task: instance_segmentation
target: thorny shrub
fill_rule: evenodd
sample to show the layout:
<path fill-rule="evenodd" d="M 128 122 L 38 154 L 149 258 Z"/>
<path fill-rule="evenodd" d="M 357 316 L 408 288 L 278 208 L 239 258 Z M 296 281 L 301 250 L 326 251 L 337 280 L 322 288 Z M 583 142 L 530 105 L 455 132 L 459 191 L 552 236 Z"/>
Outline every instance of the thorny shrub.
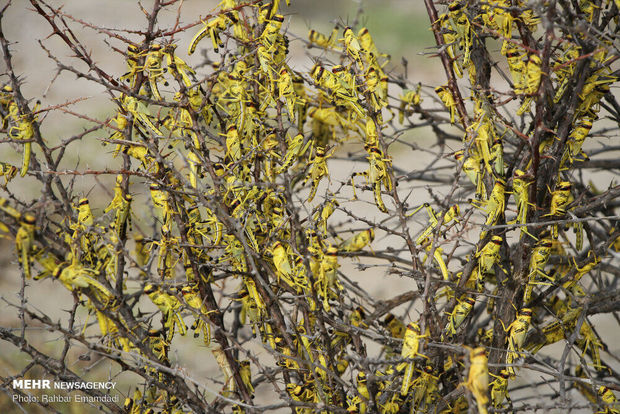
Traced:
<path fill-rule="evenodd" d="M 4 72 L 1 92 L 3 197 L 0 202 L 1 236 L 13 240 L 22 275 L 21 302 L 13 304 L 20 327 L 0 329 L 0 336 L 32 360 L 22 371 L 3 378 L 3 388 L 12 396 L 11 379 L 30 377 L 35 368 L 51 379 L 81 381 L 85 372 L 72 370 L 68 350 L 78 347 L 109 361 L 112 379 L 127 371 L 138 377 L 124 402 L 101 402 L 105 412 L 259 412 L 289 407 L 293 412 L 474 412 L 590 408 L 602 413 L 617 413 L 618 361 L 599 334 L 592 316 L 604 314 L 617 323 L 619 234 L 618 225 L 617 144 L 620 108 L 612 91 L 618 79 L 618 1 L 424 1 L 447 82 L 437 87 L 423 85 L 398 72 L 365 28 L 338 24 L 329 35 L 312 30 L 301 41 L 316 64 L 308 69 L 288 56 L 291 38 L 278 2 L 224 0 L 204 18 L 182 25 L 182 2 L 156 0 L 146 15 L 146 29 L 112 30 L 79 19 L 41 0 L 29 0 L 33 10 L 72 53 L 69 58 L 49 52 L 60 72 L 69 72 L 106 88 L 112 117 L 83 114 L 63 103 L 44 107 L 22 93 L 23 68 L 14 66 L 11 41 L 0 31 Z M 71 291 L 75 304 L 64 320 L 55 322 L 25 299 L 47 277 Z M 115 176 L 112 200 L 101 212 L 72 185 L 75 175 Z M 81 42 L 75 26 L 95 31 L 126 66 L 126 73 L 107 73 Z M 106 169 L 58 168 L 77 145 L 87 143 L 112 153 L 116 161 Z M 52 111 L 88 120 L 92 127 L 82 132 L 65 131 L 56 142 L 46 138 L 45 116 Z M 218 365 L 209 378 L 190 377 L 179 363 L 175 352 L 193 352 Z M 31 345 L 33 323 L 62 335 L 65 346 L 61 355 Z M 354 269 L 373 272 L 373 279 L 386 286 L 403 279 L 410 288 L 380 300 Z M 205 48 L 217 58 L 191 68 L 184 56 Z M 35 198 L 15 195 L 24 175 L 38 181 Z M 160 28 L 157 17 L 167 8 L 178 13 L 175 25 Z M 408 132 L 423 127 L 437 139 L 432 143 Z M 175 34 L 196 32 L 189 45 L 174 43 Z M 181 336 L 194 336 L 193 346 L 177 348 Z M 85 388 L 79 392 L 99 398 L 103 391 Z M 132 200 L 142 194 L 150 195 L 148 203 Z"/>

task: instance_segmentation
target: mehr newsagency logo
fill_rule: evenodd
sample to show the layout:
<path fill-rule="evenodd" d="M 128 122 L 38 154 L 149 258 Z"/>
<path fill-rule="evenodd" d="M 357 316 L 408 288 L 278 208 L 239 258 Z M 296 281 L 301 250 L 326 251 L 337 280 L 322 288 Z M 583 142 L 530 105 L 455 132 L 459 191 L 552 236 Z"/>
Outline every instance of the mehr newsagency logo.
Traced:
<path fill-rule="evenodd" d="M 117 395 L 112 395 L 104 393 L 116 388 L 116 382 L 62 381 L 53 381 L 45 379 L 14 379 L 12 382 L 12 388 L 18 390 L 61 390 L 70 391 L 75 390 L 79 391 L 98 390 L 98 395 L 88 395 L 80 393 L 76 393 L 72 395 L 57 395 L 43 394 L 39 396 L 19 394 L 13 394 L 12 401 L 20 403 L 68 403 L 72 402 L 91 403 L 120 402 L 120 397 Z"/>

